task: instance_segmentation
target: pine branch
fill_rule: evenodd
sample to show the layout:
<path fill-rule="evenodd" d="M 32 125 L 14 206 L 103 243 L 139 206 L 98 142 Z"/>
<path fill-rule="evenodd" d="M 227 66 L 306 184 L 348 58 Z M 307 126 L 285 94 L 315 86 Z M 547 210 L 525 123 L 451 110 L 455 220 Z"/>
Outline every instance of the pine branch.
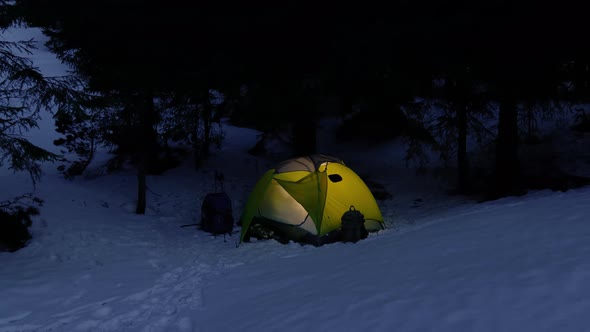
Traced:
<path fill-rule="evenodd" d="M 34 206 L 42 206 L 44 201 L 37 197 L 36 197 L 31 193 L 25 193 L 27 194 L 22 194 L 12 199 L 5 200 L 0 202 L 0 210 L 12 213 L 19 209 L 26 208 L 30 208 Z M 26 200 L 28 202 L 23 202 Z"/>

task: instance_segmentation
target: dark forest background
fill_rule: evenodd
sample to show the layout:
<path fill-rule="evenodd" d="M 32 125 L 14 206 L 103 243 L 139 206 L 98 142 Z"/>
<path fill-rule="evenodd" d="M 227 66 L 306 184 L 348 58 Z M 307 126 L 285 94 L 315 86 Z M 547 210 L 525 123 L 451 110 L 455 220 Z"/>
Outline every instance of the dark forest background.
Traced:
<path fill-rule="evenodd" d="M 587 184 L 587 180 L 553 168 L 533 177 L 523 166 L 519 150 L 523 145 L 538 142 L 535 120 L 562 112 L 578 112 L 574 130 L 590 131 L 590 121 L 583 108 L 590 95 L 590 55 L 587 13 L 575 2 L 550 3 L 527 1 L 393 1 L 382 4 L 369 3 L 321 5 L 304 1 L 257 4 L 252 2 L 202 1 L 195 3 L 175 1 L 130 1 L 15 0 L 1 1 L 2 29 L 19 24 L 41 28 L 49 38 L 47 45 L 71 70 L 70 77 L 44 77 L 19 53 L 32 48 L 32 44 L 2 41 L 2 104 L 0 110 L 0 153 L 12 169 L 30 172 L 34 180 L 41 176 L 39 163 L 46 160 L 61 161 L 60 169 L 66 178 L 82 174 L 100 146 L 110 147 L 114 155 L 107 167 L 112 171 L 129 161 L 137 168 L 138 188 L 137 213 L 145 213 L 146 174 L 158 174 L 175 165 L 182 154 L 171 142 L 181 142 L 192 148 L 197 169 L 215 147 L 224 143 L 219 120 L 227 117 L 236 125 L 252 127 L 263 133 L 260 144 L 251 153 L 264 153 L 263 138 L 275 135 L 277 130 L 287 131 L 294 156 L 316 152 L 316 125 L 323 116 L 342 116 L 345 120 L 338 134 L 340 139 L 388 140 L 403 137 L 409 142 L 408 161 L 420 154 L 426 146 L 437 151 L 457 169 L 455 192 L 491 199 L 521 193 L 533 187 L 568 187 Z M 30 128 L 42 109 L 51 110 L 62 138 L 53 142 L 78 158 L 70 161 L 33 146 L 8 134 L 18 125 L 22 129 Z M 485 171 L 473 172 L 468 150 L 468 137 L 476 137 L 491 157 Z M 441 111 L 434 126 L 425 122 L 423 114 L 434 106 Z M 446 141 L 436 140 L 434 131 L 445 132 Z M 15 205 L 15 200 L 4 202 L 4 210 Z M 492 131 L 483 122 L 494 122 Z"/>

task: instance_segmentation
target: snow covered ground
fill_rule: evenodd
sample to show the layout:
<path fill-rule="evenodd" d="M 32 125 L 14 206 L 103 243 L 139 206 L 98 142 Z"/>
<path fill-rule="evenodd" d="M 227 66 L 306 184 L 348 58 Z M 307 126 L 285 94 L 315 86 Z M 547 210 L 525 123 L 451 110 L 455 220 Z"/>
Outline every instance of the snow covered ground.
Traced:
<path fill-rule="evenodd" d="M 135 173 L 131 170 L 109 175 L 83 177 L 71 180 L 61 178 L 53 165 L 45 165 L 46 174 L 34 193 L 46 201 L 32 228 L 34 238 L 27 247 L 14 253 L 0 253 L 0 332 L 33 331 L 424 331 L 450 332 L 465 331 L 572 331 L 590 331 L 590 188 L 559 192 L 543 191 L 482 203 L 446 194 L 447 186 L 430 175 L 418 175 L 403 164 L 403 147 L 393 143 L 376 146 L 337 145 L 325 138 L 320 140 L 320 152 L 341 157 L 356 173 L 382 184 L 394 197 L 378 202 L 388 227 L 356 243 L 336 243 L 318 247 L 263 241 L 246 242 L 237 247 L 238 235 L 216 237 L 192 227 L 179 227 L 199 221 L 202 198 L 214 189 L 213 173 L 218 170 L 225 174 L 225 189 L 232 199 L 235 218 L 240 216 L 245 201 L 256 180 L 276 160 L 249 155 L 246 151 L 255 144 L 256 131 L 225 125 L 226 142 L 199 171 L 194 170 L 190 161 L 161 175 L 148 177 L 148 214 L 134 215 L 136 188 Z M 0 199 L 33 190 L 27 175 L 0 169 Z M 28 133 L 30 140 L 52 149 L 51 118 L 43 119 L 40 130 Z"/>

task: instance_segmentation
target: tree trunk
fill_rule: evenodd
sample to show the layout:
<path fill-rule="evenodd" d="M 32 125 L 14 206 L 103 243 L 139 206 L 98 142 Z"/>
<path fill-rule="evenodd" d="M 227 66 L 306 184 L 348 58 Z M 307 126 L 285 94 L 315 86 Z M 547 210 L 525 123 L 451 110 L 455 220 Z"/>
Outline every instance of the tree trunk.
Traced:
<path fill-rule="evenodd" d="M 138 186 L 137 197 L 136 214 L 145 214 L 147 202 L 146 204 L 146 173 L 145 162 L 146 164 L 145 156 L 141 156 L 137 169 L 137 182 Z"/>
<path fill-rule="evenodd" d="M 308 88 L 304 87 L 301 94 L 297 94 L 291 97 L 290 109 L 291 113 L 294 117 L 293 122 L 292 134 L 293 140 L 294 153 L 299 156 L 312 154 L 316 153 L 317 134 L 316 131 L 316 100 L 314 97 L 314 92 Z"/>
<path fill-rule="evenodd" d="M 138 189 L 138 193 L 136 210 L 136 214 L 145 214 L 147 202 L 146 198 L 147 176 L 147 171 L 150 151 L 156 148 L 152 145 L 157 144 L 155 140 L 154 126 L 155 120 L 155 110 L 152 93 L 147 93 L 136 109 L 138 113 L 137 116 L 140 136 L 138 142 L 138 164 L 137 169 Z"/>
<path fill-rule="evenodd" d="M 466 193 L 470 190 L 469 177 L 469 168 L 467 154 L 467 112 L 468 112 L 466 103 L 462 102 L 458 104 L 457 113 L 457 128 L 458 132 L 457 147 L 457 155 L 458 177 L 457 183 L 458 185 L 458 191 L 461 193 Z"/>
<path fill-rule="evenodd" d="M 199 136 L 199 132 L 200 128 L 199 123 L 201 120 L 202 112 L 200 112 L 198 105 L 193 105 L 194 109 L 194 115 L 192 118 L 193 123 L 192 124 L 192 130 L 191 137 L 193 153 L 194 163 L 195 170 L 198 170 L 201 166 L 201 143 Z"/>
<path fill-rule="evenodd" d="M 347 89 L 345 93 L 340 98 L 340 114 L 341 116 L 345 116 L 351 113 L 353 110 L 354 101 L 355 101 L 353 94 Z"/>
<path fill-rule="evenodd" d="M 316 124 L 313 118 L 306 116 L 301 116 L 300 118 L 295 120 L 293 127 L 293 137 L 294 151 L 297 156 L 306 155 L 316 153 Z"/>
<path fill-rule="evenodd" d="M 469 174 L 469 166 L 467 154 L 468 115 L 469 101 L 471 98 L 471 93 L 472 85 L 468 68 L 456 68 L 453 75 L 446 83 L 446 94 L 454 108 L 456 119 L 455 125 L 457 132 L 457 191 L 464 194 L 470 191 Z"/>
<path fill-rule="evenodd" d="M 496 145 L 496 151 L 495 174 L 494 180 L 495 188 L 495 194 L 499 195 L 514 194 L 518 186 L 517 182 L 519 175 L 518 144 L 518 125 L 517 121 L 518 117 L 516 103 L 514 99 L 510 97 L 505 97 L 500 104 L 498 131 L 498 135 Z"/>
<path fill-rule="evenodd" d="M 202 117 L 203 121 L 204 133 L 202 148 L 202 158 L 206 158 L 209 156 L 210 148 L 211 136 L 212 108 L 209 91 L 207 90 L 205 93 L 205 98 L 203 102 L 204 107 L 203 108 L 203 115 Z"/>
<path fill-rule="evenodd" d="M 212 108 L 210 101 L 210 95 L 208 90 L 205 90 L 201 112 L 197 112 L 198 116 L 196 117 L 195 130 L 195 136 L 193 142 L 193 147 L 195 167 L 197 170 L 201 167 L 203 160 L 207 158 L 210 152 Z M 203 139 L 199 138 L 198 131 L 200 127 L 199 124 L 201 120 L 203 124 Z"/>

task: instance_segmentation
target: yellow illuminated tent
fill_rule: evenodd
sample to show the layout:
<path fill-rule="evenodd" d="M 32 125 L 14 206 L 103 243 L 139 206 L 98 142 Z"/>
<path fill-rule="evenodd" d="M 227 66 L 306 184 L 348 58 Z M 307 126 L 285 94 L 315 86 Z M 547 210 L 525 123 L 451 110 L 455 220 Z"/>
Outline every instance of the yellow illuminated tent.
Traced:
<path fill-rule="evenodd" d="M 372 193 L 362 179 L 340 159 L 329 156 L 316 154 L 286 160 L 269 170 L 258 180 L 247 201 L 239 222 L 242 226 L 240 242 L 248 241 L 256 227 L 261 227 L 271 232 L 286 242 L 291 241 L 320 245 L 334 241 L 341 226 L 341 217 L 352 206 L 365 216 L 365 227 L 369 232 L 384 229 L 384 223 L 380 210 Z"/>

